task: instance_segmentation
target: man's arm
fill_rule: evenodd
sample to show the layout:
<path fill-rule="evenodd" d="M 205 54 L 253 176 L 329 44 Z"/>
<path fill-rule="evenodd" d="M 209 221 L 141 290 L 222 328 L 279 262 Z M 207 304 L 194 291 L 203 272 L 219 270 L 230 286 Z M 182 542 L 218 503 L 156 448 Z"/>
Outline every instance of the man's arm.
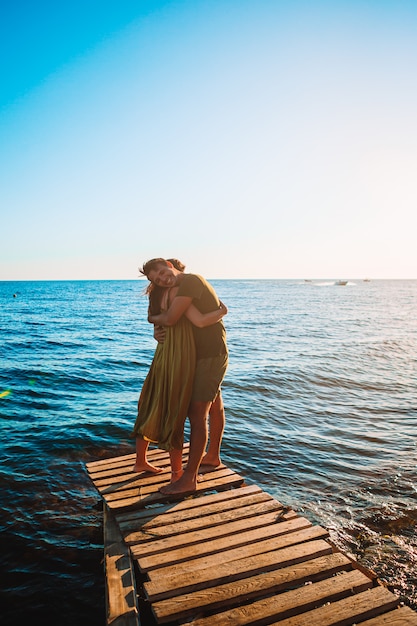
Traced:
<path fill-rule="evenodd" d="M 176 296 L 173 301 L 168 310 L 168 311 L 161 313 L 157 315 L 148 315 L 148 321 L 151 323 L 164 326 L 173 326 L 180 318 L 190 305 L 192 301 L 192 298 L 187 296 Z"/>

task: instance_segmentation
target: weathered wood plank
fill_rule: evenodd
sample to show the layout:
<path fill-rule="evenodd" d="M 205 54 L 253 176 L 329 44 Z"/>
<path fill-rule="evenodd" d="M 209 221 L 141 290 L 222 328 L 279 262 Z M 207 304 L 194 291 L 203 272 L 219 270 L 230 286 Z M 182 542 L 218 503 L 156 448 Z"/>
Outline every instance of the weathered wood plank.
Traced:
<path fill-rule="evenodd" d="M 327 538 L 329 532 L 318 526 L 314 526 L 298 532 L 288 533 L 283 536 L 256 542 L 252 542 L 234 549 L 218 549 L 215 553 L 181 563 L 177 563 L 171 566 L 159 568 L 148 573 L 150 580 L 158 579 L 159 581 L 164 576 L 174 576 L 185 575 L 198 569 L 213 568 L 218 568 L 219 564 L 229 563 L 229 562 L 251 557 L 309 541 Z"/>
<path fill-rule="evenodd" d="M 130 454 L 117 457 L 106 458 L 86 463 L 85 466 L 88 472 L 90 473 L 94 472 L 96 468 L 101 468 L 112 465 L 119 466 L 119 465 L 129 463 L 135 459 L 135 453 L 130 453 Z"/>
<path fill-rule="evenodd" d="M 384 614 L 361 623 L 360 626 L 417 626 L 417 613 L 413 611 L 410 607 L 404 606 Z"/>
<path fill-rule="evenodd" d="M 247 624 L 258 625 L 265 623 L 271 624 L 275 620 L 283 619 L 312 609 L 317 605 L 338 600 L 366 590 L 372 585 L 371 580 L 361 572 L 354 570 L 346 573 L 342 573 L 330 578 L 267 598 L 262 599 L 249 604 L 204 617 L 193 621 L 193 626 L 242 626 Z M 158 622 L 162 623 L 159 617 Z"/>
<path fill-rule="evenodd" d="M 149 517 L 156 517 L 167 512 L 177 512 L 192 509 L 197 509 L 208 504 L 220 503 L 224 501 L 238 499 L 250 495 L 264 493 L 261 488 L 256 485 L 243 486 L 232 489 L 226 492 L 214 493 L 206 495 L 199 495 L 175 502 L 162 503 L 154 504 L 153 506 L 143 510 L 120 512 L 115 513 L 115 517 L 120 527 L 130 528 L 129 524 L 138 522 Z"/>
<path fill-rule="evenodd" d="M 138 626 L 139 617 L 135 582 L 132 564 L 128 549 L 123 541 L 116 524 L 111 514 L 105 505 L 104 510 L 104 560 L 106 576 L 106 617 L 108 626 Z"/>
<path fill-rule="evenodd" d="M 131 468 L 134 465 L 136 457 L 135 452 L 127 455 L 100 460 L 92 463 L 88 463 L 86 467 L 90 474 L 103 471 L 110 469 L 117 469 L 121 467 Z M 170 459 L 169 455 L 166 451 L 155 449 L 148 451 L 147 458 L 153 463 L 160 461 L 166 461 L 169 463 Z M 188 450 L 184 452 L 183 457 L 188 456 Z"/>
<path fill-rule="evenodd" d="M 107 499 L 112 500 L 118 497 L 118 492 L 153 485 L 162 486 L 170 481 L 171 474 L 169 466 L 166 466 L 161 473 L 154 474 L 147 472 L 137 472 L 127 471 L 124 473 L 112 474 L 105 478 L 94 478 L 93 481 L 97 490 L 103 495 L 107 495 Z M 198 486 L 210 480 L 215 480 L 223 477 L 235 475 L 233 471 L 225 466 L 222 466 L 210 472 L 200 475 Z"/>
<path fill-rule="evenodd" d="M 168 481 L 170 474 L 168 469 L 165 470 L 159 474 L 141 473 L 126 473 L 108 478 L 103 480 L 94 480 L 95 487 L 106 500 L 110 502 L 126 495 L 131 491 L 139 489 L 141 490 L 147 488 L 153 490 L 157 489 Z"/>
<path fill-rule="evenodd" d="M 139 544 L 131 544 L 130 550 L 133 557 L 137 558 L 156 554 L 177 548 L 181 548 L 198 544 L 202 541 L 206 541 L 242 532 L 250 528 L 258 528 L 276 523 L 276 513 L 274 512 L 247 519 L 240 520 L 226 524 L 217 527 L 215 534 L 211 528 L 207 528 L 193 532 Z M 284 519 L 290 518 L 295 515 L 293 511 L 283 515 Z"/>
<path fill-rule="evenodd" d="M 158 621 L 183 620 L 203 611 L 211 611 L 238 605 L 260 597 L 277 593 L 292 587 L 301 585 L 308 581 L 315 581 L 329 577 L 342 570 L 350 570 L 352 566 L 351 561 L 341 553 L 335 553 L 270 572 L 224 584 L 216 587 L 193 592 L 154 603 L 153 609 Z"/>
<path fill-rule="evenodd" d="M 98 471 L 105 466 L 112 467 L 110 466 L 117 467 L 123 465 L 127 466 L 135 462 L 136 454 L 133 452 L 126 455 L 122 455 L 117 457 L 113 457 L 92 461 L 85 464 L 86 469 L 89 473 L 93 473 L 97 469 Z M 149 448 L 147 455 L 148 459 L 153 463 L 158 459 L 167 459 L 169 462 L 169 453 L 158 448 Z M 183 456 L 187 456 L 189 449 L 189 443 L 185 442 L 183 449 Z"/>
<path fill-rule="evenodd" d="M 142 507 L 161 502 L 173 501 L 183 499 L 183 496 L 165 496 L 158 491 L 158 485 L 161 483 L 154 483 L 153 485 L 145 487 L 138 487 L 106 495 L 102 494 L 109 507 L 114 510 L 131 507 Z M 225 476 L 208 478 L 213 474 L 208 475 L 197 485 L 196 494 L 203 493 L 212 489 L 221 490 L 239 486 L 244 482 L 244 478 L 233 472 L 231 472 Z"/>
<path fill-rule="evenodd" d="M 217 527 L 213 529 L 209 527 L 205 529 L 157 540 L 145 542 L 138 544 L 131 544 L 130 549 L 133 557 L 138 558 L 163 552 L 176 548 L 194 545 L 204 541 L 210 540 L 242 532 L 250 528 L 258 528 L 276 523 L 277 515 L 276 511 L 263 515 L 259 515 L 255 517 L 231 522 Z M 278 523 L 283 519 L 290 519 L 296 515 L 292 510 L 279 517 Z"/>
<path fill-rule="evenodd" d="M 363 620 L 376 615 L 390 611 L 389 616 L 391 615 L 391 611 L 397 607 L 399 602 L 398 598 L 384 587 L 378 586 L 353 596 L 343 599 L 296 616 L 275 623 L 280 626 L 350 626 L 359 621 L 364 626 Z M 376 624 L 386 624 L 391 626 L 394 623 L 389 619 L 388 621 L 376 622 Z"/>
<path fill-rule="evenodd" d="M 289 520 L 264 526 L 250 530 L 245 529 L 241 532 L 236 531 L 224 537 L 218 537 L 189 546 L 177 548 L 176 546 L 170 550 L 166 549 L 165 552 L 150 556 L 138 557 L 138 564 L 141 571 L 150 573 L 154 569 L 176 564 L 177 568 L 181 563 L 184 568 L 190 567 L 194 568 L 193 560 L 204 555 L 205 556 L 212 554 L 262 541 L 268 541 L 280 536 L 289 534 L 293 535 L 298 531 L 304 529 L 309 529 L 313 526 L 306 518 L 298 517 Z"/>
<path fill-rule="evenodd" d="M 159 464 L 162 468 L 162 472 L 155 474 L 148 472 L 137 472 L 133 471 L 133 464 L 126 468 L 121 468 L 113 470 L 108 470 L 89 476 L 93 481 L 96 488 L 101 494 L 110 494 L 122 490 L 133 489 L 136 487 L 144 487 L 148 485 L 158 484 L 160 486 L 165 484 L 171 480 L 171 470 L 169 460 L 167 459 Z M 224 465 L 204 474 L 200 474 L 200 482 L 204 482 L 207 479 L 220 478 L 223 476 L 229 476 L 235 472 Z"/>
<path fill-rule="evenodd" d="M 179 577 L 173 576 L 153 580 L 144 583 L 144 589 L 148 599 L 152 602 L 197 590 L 218 585 L 265 572 L 281 568 L 331 553 L 332 550 L 328 543 L 322 540 L 316 540 L 297 545 L 230 562 L 220 564 L 215 568 L 208 568 L 190 572 Z"/>
<path fill-rule="evenodd" d="M 96 461 L 86 465 L 87 473 L 104 501 L 107 626 L 138 626 L 139 618 L 132 557 L 136 559 L 142 572 L 147 572 L 149 579 L 143 586 L 159 623 L 191 619 L 194 626 L 228 626 L 272 624 L 283 626 L 350 626 L 357 622 L 362 626 L 417 626 L 417 614 L 407 607 L 399 607 L 399 599 L 383 586 L 377 584 L 376 574 L 370 573 L 332 544 L 325 529 L 313 525 L 255 485 L 242 485 L 244 479 L 223 465 L 204 474 L 191 498 L 163 496 L 158 489 L 170 479 L 168 452 L 153 448 L 149 455 L 150 460 L 164 469 L 157 475 L 132 472 L 135 454 Z M 184 460 L 188 455 L 188 443 L 184 451 Z"/>
<path fill-rule="evenodd" d="M 107 483 L 110 484 L 118 479 L 118 477 L 125 475 L 127 477 L 135 476 L 139 478 L 151 476 L 153 475 L 148 472 L 137 472 L 133 470 L 135 460 L 133 458 L 131 462 L 118 465 L 104 466 L 99 470 L 95 470 L 94 472 L 89 472 L 90 479 L 97 483 L 100 481 L 100 487 Z M 169 459 L 163 458 L 159 460 L 157 458 L 154 462 L 168 474 L 170 467 Z"/>
<path fill-rule="evenodd" d="M 130 532 L 124 534 L 124 539 L 127 544 L 136 543 L 143 541 L 149 541 L 151 534 L 151 539 L 154 540 L 172 535 L 177 535 L 190 532 L 194 530 L 210 527 L 216 532 L 215 527 L 234 520 L 249 518 L 266 513 L 283 510 L 281 506 L 277 501 L 272 499 L 252 505 L 237 507 L 212 514 L 177 522 L 163 526 L 154 526 L 150 525 L 150 529 L 145 523 L 141 530 Z"/>
<path fill-rule="evenodd" d="M 166 507 L 166 511 L 155 514 L 155 512 L 147 510 L 147 516 L 143 515 L 137 518 L 133 524 L 131 520 L 127 522 L 120 522 L 118 518 L 119 526 L 123 534 L 127 536 L 127 533 L 141 530 L 146 532 L 154 528 L 169 526 L 180 523 L 184 523 L 189 520 L 198 519 L 203 527 L 203 518 L 216 514 L 224 513 L 253 505 L 269 502 L 278 502 L 264 492 L 259 493 L 251 494 L 237 498 L 227 498 L 218 502 L 210 501 L 197 507 L 196 506 L 178 509 L 174 509 L 173 505 Z M 282 510 L 282 505 L 278 504 L 279 510 Z"/>

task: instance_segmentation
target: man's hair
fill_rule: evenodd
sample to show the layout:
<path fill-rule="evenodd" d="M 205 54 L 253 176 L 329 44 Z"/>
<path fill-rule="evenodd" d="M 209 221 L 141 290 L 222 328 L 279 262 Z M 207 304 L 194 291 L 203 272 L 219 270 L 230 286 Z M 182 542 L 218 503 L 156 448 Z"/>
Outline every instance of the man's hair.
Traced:
<path fill-rule="evenodd" d="M 186 266 L 178 259 L 176 258 L 170 258 L 166 260 L 169 261 L 174 267 L 176 269 L 181 272 L 184 272 Z"/>

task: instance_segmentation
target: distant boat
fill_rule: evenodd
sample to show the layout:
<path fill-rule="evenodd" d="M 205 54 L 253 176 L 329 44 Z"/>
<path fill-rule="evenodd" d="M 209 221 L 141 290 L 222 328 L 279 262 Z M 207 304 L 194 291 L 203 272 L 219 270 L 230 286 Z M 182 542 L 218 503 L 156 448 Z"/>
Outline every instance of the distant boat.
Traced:
<path fill-rule="evenodd" d="M 372 280 L 370 278 L 366 278 L 362 280 L 365 282 L 369 282 Z"/>
<path fill-rule="evenodd" d="M 335 285 L 342 286 L 343 286 L 347 285 L 348 281 L 349 280 L 340 280 L 336 281 Z"/>

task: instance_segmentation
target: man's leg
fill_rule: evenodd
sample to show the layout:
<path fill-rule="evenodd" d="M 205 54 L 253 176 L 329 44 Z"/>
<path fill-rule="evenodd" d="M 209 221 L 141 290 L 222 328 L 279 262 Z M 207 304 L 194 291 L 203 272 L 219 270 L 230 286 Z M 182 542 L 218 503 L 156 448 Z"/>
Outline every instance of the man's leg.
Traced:
<path fill-rule="evenodd" d="M 225 426 L 225 412 L 221 392 L 220 390 L 215 400 L 211 405 L 209 413 L 209 443 L 207 453 L 202 457 L 201 465 L 217 467 L 221 464 L 220 451 L 221 443 Z"/>
<path fill-rule="evenodd" d="M 192 401 L 189 408 L 190 434 L 189 458 L 183 474 L 176 482 L 161 487 L 160 491 L 165 494 L 178 494 L 195 491 L 197 483 L 197 477 L 198 471 L 207 443 L 208 438 L 207 425 L 207 419 L 211 402 L 204 402 Z"/>
<path fill-rule="evenodd" d="M 171 467 L 171 483 L 176 482 L 181 477 L 183 473 L 182 462 L 182 456 L 183 450 L 174 449 L 169 452 Z"/>

